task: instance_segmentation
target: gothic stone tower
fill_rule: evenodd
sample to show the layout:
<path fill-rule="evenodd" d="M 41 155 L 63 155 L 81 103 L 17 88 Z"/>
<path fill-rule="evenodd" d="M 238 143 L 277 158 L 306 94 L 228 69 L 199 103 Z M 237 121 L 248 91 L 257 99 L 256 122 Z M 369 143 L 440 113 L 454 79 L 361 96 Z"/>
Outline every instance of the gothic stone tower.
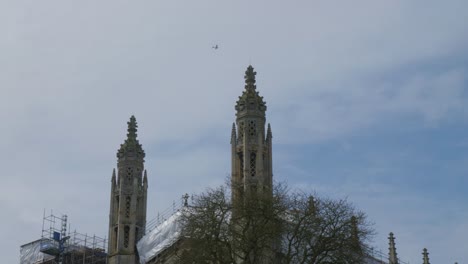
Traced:
<path fill-rule="evenodd" d="M 244 199 L 246 194 L 252 193 L 261 194 L 269 196 L 272 194 L 272 133 L 269 123 L 265 136 L 265 128 L 266 120 L 265 113 L 267 108 L 263 99 L 256 90 L 255 70 L 250 65 L 245 72 L 245 89 L 236 104 L 236 121 L 233 125 L 231 138 L 232 158 L 232 172 L 231 176 L 232 192 L 232 199 L 234 204 Z"/>
<path fill-rule="evenodd" d="M 136 248 L 136 244 L 140 238 L 144 235 L 146 222 L 147 185 L 147 180 L 146 169 L 144 172 L 144 160 L 145 154 L 143 149 L 137 138 L 137 125 L 135 117 L 133 115 L 128 123 L 128 131 L 127 138 L 120 148 L 117 153 L 118 163 L 118 175 L 116 180 L 115 168 L 112 176 L 109 223 L 108 264 L 138 264 L 139 260 Z"/>

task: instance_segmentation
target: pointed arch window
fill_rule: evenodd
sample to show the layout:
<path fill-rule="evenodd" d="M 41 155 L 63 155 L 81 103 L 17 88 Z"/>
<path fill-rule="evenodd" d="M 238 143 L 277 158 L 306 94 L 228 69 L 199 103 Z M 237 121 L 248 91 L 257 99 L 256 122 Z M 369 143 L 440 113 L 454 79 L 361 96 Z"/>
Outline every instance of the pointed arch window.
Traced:
<path fill-rule="evenodd" d="M 248 132 L 251 138 L 254 138 L 257 134 L 257 124 L 255 120 L 250 120 L 248 124 Z"/>

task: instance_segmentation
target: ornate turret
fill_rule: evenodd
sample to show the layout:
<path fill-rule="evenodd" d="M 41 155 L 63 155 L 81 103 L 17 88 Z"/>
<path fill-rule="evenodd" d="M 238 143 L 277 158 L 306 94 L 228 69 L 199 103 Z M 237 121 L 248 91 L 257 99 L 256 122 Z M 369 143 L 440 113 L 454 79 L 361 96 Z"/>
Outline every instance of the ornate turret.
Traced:
<path fill-rule="evenodd" d="M 243 198 L 246 193 L 253 192 L 271 195 L 272 191 L 272 144 L 271 140 L 272 136 L 271 127 L 268 126 L 268 132 L 265 131 L 266 120 L 265 115 L 267 107 L 263 99 L 256 90 L 256 73 L 252 66 L 248 66 L 245 75 L 245 88 L 235 105 L 236 115 L 236 120 L 231 132 L 232 166 L 232 173 L 231 177 L 233 202 Z"/>
<path fill-rule="evenodd" d="M 394 234 L 391 232 L 389 235 L 389 264 L 399 264 L 396 251 L 395 242 Z"/>
<path fill-rule="evenodd" d="M 126 140 L 121 145 L 117 153 L 118 163 L 118 174 L 114 169 L 112 177 L 109 223 L 108 264 L 135 264 L 139 263 L 138 254 L 136 248 L 136 244 L 140 238 L 144 235 L 146 223 L 146 211 L 147 191 L 148 183 L 146 171 L 144 168 L 144 161 L 145 153 L 137 138 L 137 125 L 135 117 L 133 115 L 128 123 L 128 131 Z"/>

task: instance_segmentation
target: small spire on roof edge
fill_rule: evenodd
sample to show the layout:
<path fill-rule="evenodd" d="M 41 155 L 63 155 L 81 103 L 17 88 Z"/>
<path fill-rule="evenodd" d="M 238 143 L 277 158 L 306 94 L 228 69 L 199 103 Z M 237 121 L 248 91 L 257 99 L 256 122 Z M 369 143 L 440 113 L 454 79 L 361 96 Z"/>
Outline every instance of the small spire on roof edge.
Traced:
<path fill-rule="evenodd" d="M 236 127 L 234 121 L 232 125 L 231 138 L 231 144 L 235 142 L 236 138 Z"/>
<path fill-rule="evenodd" d="M 267 139 L 271 139 L 272 137 L 272 132 L 271 128 L 270 123 L 268 123 L 267 134 Z"/>
<path fill-rule="evenodd" d="M 111 181 L 114 185 L 116 182 L 116 172 L 114 167 L 112 175 Z"/>

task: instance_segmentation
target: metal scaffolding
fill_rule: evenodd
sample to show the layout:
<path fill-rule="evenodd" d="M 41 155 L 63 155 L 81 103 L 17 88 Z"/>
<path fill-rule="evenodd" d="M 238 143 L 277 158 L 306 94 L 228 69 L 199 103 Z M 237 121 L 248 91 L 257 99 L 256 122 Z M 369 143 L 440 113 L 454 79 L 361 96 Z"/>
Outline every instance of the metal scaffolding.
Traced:
<path fill-rule="evenodd" d="M 70 232 L 68 224 L 68 215 L 56 216 L 51 211 L 50 215 L 46 215 L 44 210 L 42 230 L 42 234 L 40 239 L 21 246 L 20 255 L 20 264 L 107 264 L 107 255 L 106 250 L 107 246 L 107 242 L 106 238 L 102 238 L 94 235 L 83 234 L 76 231 Z"/>

